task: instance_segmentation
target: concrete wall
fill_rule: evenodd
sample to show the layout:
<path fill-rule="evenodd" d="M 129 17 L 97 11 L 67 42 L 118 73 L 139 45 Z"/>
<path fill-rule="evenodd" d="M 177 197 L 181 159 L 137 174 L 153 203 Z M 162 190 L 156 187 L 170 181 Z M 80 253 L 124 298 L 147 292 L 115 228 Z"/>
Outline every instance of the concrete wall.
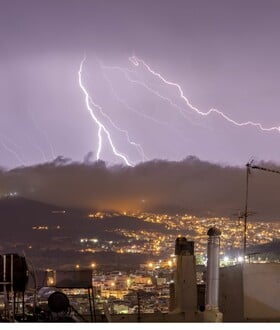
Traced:
<path fill-rule="evenodd" d="M 195 313 L 197 310 L 197 297 L 196 276 L 195 259 L 193 255 L 177 255 L 177 268 L 174 275 L 175 285 L 175 312 L 186 312 L 189 316 L 189 320 L 192 321 L 195 319 Z"/>
<path fill-rule="evenodd" d="M 242 269 L 241 265 L 237 265 L 228 267 L 220 268 L 220 276 L 219 299 L 219 309 L 223 314 L 223 318 L 224 322 L 243 321 L 243 290 Z"/>
<path fill-rule="evenodd" d="M 278 318 L 280 321 L 280 264 L 248 264 L 244 265 L 243 272 L 244 294 L 244 320 L 273 320 Z"/>
<path fill-rule="evenodd" d="M 220 268 L 220 289 L 219 302 L 220 310 L 223 314 L 223 318 L 225 322 L 263 321 L 280 321 L 280 264 L 246 264 Z"/>

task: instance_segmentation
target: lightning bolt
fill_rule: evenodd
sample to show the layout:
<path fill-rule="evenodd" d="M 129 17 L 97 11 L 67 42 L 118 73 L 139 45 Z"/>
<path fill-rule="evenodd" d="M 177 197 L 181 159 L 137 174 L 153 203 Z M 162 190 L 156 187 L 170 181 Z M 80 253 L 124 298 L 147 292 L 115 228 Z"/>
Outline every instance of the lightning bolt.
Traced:
<path fill-rule="evenodd" d="M 25 162 L 19 154 L 14 150 L 9 147 L 3 140 L 4 139 L 8 141 L 12 144 L 17 148 L 20 149 L 20 147 L 19 147 L 9 139 L 5 136 L 2 134 L 1 133 L 2 137 L 2 140 L 0 142 L 6 151 L 7 151 L 13 155 L 14 155 L 14 156 L 20 163 L 21 164 L 25 166 L 26 164 Z"/>
<path fill-rule="evenodd" d="M 89 112 L 91 117 L 98 127 L 98 147 L 96 155 L 97 160 L 101 159 L 100 158 L 100 154 L 102 149 L 102 133 L 104 133 L 107 138 L 113 152 L 115 156 L 119 157 L 120 158 L 124 161 L 127 166 L 133 166 L 133 165 L 128 159 L 128 158 L 117 150 L 113 143 L 110 133 L 104 125 L 100 122 L 96 116 L 94 111 L 91 106 L 91 105 L 96 108 L 100 111 L 102 111 L 102 107 L 95 103 L 90 96 L 82 82 L 82 72 L 84 63 L 86 59 L 86 57 L 84 57 L 80 64 L 79 70 L 78 73 L 78 77 L 79 85 L 84 94 L 85 98 L 86 107 Z"/>
<path fill-rule="evenodd" d="M 28 139 L 28 141 L 32 146 L 32 147 L 38 151 L 41 155 L 45 163 L 46 161 L 47 163 L 47 158 L 43 150 L 37 145 L 30 141 L 29 137 Z"/>
<path fill-rule="evenodd" d="M 174 87 L 178 90 L 180 98 L 187 104 L 187 106 L 198 114 L 202 116 L 208 116 L 212 114 L 213 113 L 217 114 L 223 118 L 227 121 L 236 126 L 242 127 L 243 126 L 253 126 L 258 128 L 262 131 L 276 131 L 280 132 L 280 127 L 274 126 L 276 127 L 271 127 L 267 128 L 262 125 L 261 123 L 257 123 L 252 121 L 243 122 L 239 122 L 234 120 L 222 112 L 214 108 L 212 108 L 206 112 L 201 111 L 191 103 L 189 99 L 185 96 L 181 87 L 179 84 L 168 80 L 165 78 L 159 73 L 155 71 L 143 60 L 135 56 L 130 56 L 129 60 L 133 65 L 137 67 L 141 65 L 149 72 L 154 76 L 161 80 L 164 83 L 170 86 Z"/>
<path fill-rule="evenodd" d="M 152 121 L 159 125 L 168 125 L 167 123 L 162 121 L 158 121 L 157 119 L 139 111 L 133 107 L 131 106 L 118 95 L 115 90 L 112 83 L 109 79 L 107 75 L 103 73 L 103 77 L 110 87 L 111 90 L 114 96 L 118 103 L 119 103 L 125 108 L 131 111 L 144 118 Z"/>
<path fill-rule="evenodd" d="M 128 72 L 132 73 L 136 73 L 134 72 L 129 70 L 118 66 L 110 66 L 102 65 L 101 67 L 104 69 L 110 69 L 117 70 L 123 73 L 128 81 L 132 83 L 136 84 L 143 87 L 144 88 L 154 95 L 160 98 L 171 105 L 173 107 L 180 111 L 180 112 L 185 118 L 185 113 L 184 109 L 183 109 L 173 102 L 172 101 L 171 99 L 162 95 L 157 91 L 149 87 L 149 86 L 142 82 L 138 80 L 133 79 L 129 76 Z"/>
<path fill-rule="evenodd" d="M 118 95 L 107 75 L 103 72 L 103 77 L 110 87 L 111 91 L 118 103 L 119 103 L 125 108 L 135 113 L 141 117 L 147 119 L 145 120 L 151 121 L 155 123 L 160 126 L 164 126 L 173 131 L 178 135 L 179 135 L 181 139 L 186 139 L 185 135 L 181 135 L 181 133 L 177 130 L 173 128 L 175 127 L 171 125 L 166 122 L 162 121 L 159 120 L 151 116 L 146 114 L 139 111 L 135 108 L 130 105 Z M 107 69 L 112 68 L 114 69 L 114 67 L 106 67 L 101 64 L 100 63 L 100 67 L 103 69 Z M 129 72 L 135 73 L 134 71 L 128 70 L 126 71 Z M 147 88 L 149 88 L 148 85 Z M 127 69 L 122 69 L 125 70 Z"/>
<path fill-rule="evenodd" d="M 94 103 L 90 97 L 90 101 L 92 105 L 96 105 L 94 106 L 99 109 L 100 113 L 109 121 L 114 128 L 125 135 L 128 142 L 130 144 L 135 147 L 142 158 L 142 160 L 143 162 L 148 160 L 148 157 L 146 156 L 144 151 L 141 145 L 131 140 L 129 135 L 127 131 L 121 128 L 115 124 L 112 120 L 103 110 L 99 105 L 95 104 Z"/>
<path fill-rule="evenodd" d="M 50 152 L 53 160 L 54 159 L 56 158 L 53 146 L 50 141 L 49 137 L 46 131 L 45 131 L 41 128 L 39 126 L 29 111 L 28 110 L 28 114 L 31 119 L 32 122 L 37 131 L 41 133 L 43 135 L 46 142 L 50 150 Z"/>
<path fill-rule="evenodd" d="M 204 128 L 204 125 L 200 123 L 197 123 L 190 119 L 186 114 L 186 110 L 176 104 L 169 98 L 161 94 L 156 90 L 153 89 L 143 82 L 139 80 L 134 79 L 129 76 L 129 73 L 135 74 L 135 72 L 128 69 L 117 66 L 110 66 L 102 65 L 100 66 L 104 69 L 116 70 L 119 71 L 124 74 L 125 78 L 131 83 L 138 85 L 142 87 L 152 94 L 166 102 L 172 107 L 177 109 L 182 116 L 189 122 L 193 125 L 198 126 L 203 126 Z M 147 115 L 141 114 L 141 116 L 143 116 L 157 123 L 162 123 Z M 137 110 L 136 113 L 140 114 Z"/>

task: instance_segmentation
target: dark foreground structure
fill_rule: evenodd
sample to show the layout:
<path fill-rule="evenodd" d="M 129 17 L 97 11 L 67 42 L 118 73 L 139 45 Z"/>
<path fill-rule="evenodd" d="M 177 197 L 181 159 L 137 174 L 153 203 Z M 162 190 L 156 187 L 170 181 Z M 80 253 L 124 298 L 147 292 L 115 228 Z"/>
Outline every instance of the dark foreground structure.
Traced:
<path fill-rule="evenodd" d="M 183 237 L 178 237 L 175 243 L 176 269 L 174 275 L 174 283 L 170 283 L 170 313 L 134 314 L 110 314 L 108 308 L 104 307 L 104 313 L 96 315 L 94 293 L 92 285 L 92 274 L 90 270 L 81 271 L 57 272 L 54 283 L 50 285 L 48 297 L 44 305 L 37 302 L 37 288 L 35 276 L 34 299 L 26 301 L 25 292 L 27 284 L 34 271 L 27 266 L 25 258 L 15 254 L 8 254 L 0 256 L 0 290 L 3 296 L 3 308 L 0 321 L 5 322 L 280 322 L 280 263 L 242 263 L 232 266 L 220 268 L 219 264 L 221 231 L 213 227 L 208 230 L 207 261 L 206 280 L 205 285 L 197 284 L 196 277 L 196 262 L 194 252 L 194 243 Z M 81 288 L 87 290 L 90 315 L 84 315 L 78 312 L 67 296 L 58 290 L 62 288 Z"/>

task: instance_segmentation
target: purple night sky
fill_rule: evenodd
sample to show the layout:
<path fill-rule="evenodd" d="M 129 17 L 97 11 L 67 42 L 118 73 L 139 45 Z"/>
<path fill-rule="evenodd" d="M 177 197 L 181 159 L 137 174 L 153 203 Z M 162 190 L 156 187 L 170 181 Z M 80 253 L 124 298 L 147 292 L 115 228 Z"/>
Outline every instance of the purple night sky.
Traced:
<path fill-rule="evenodd" d="M 111 134 L 114 146 L 134 164 L 142 161 L 140 148 L 127 142 L 126 129 L 132 142 L 140 144 L 148 160 L 156 159 L 181 160 L 190 155 L 216 163 L 235 165 L 243 165 L 250 159 L 280 162 L 280 132 L 276 130 L 266 132 L 257 127 L 249 126 L 237 127 L 215 113 L 205 116 L 199 115 L 185 104 L 175 86 L 168 86 L 146 70 L 144 66 L 135 66 L 128 58 L 134 55 L 142 59 L 154 70 L 161 73 L 167 80 L 180 84 L 186 97 L 203 113 L 214 107 L 236 122 L 256 122 L 267 128 L 280 126 L 280 65 L 280 2 L 276 0 L 237 0 L 233 1 L 209 0 L 148 0 L 0 0 L 0 40 L 1 44 L 0 63 L 0 166 L 10 169 L 24 164 L 28 166 L 52 160 L 59 155 L 81 163 L 86 157 L 94 162 L 98 146 L 98 127 L 88 112 L 85 101 L 85 95 L 79 85 L 78 74 L 80 64 L 86 53 L 82 74 L 83 83 L 94 102 L 102 107 L 103 115 L 97 107 L 92 106 L 97 118 Z M 103 130 L 103 146 L 99 157 L 111 164 L 124 163 L 122 159 L 114 155 Z M 117 130 L 106 116 L 110 118 L 122 131 Z"/>

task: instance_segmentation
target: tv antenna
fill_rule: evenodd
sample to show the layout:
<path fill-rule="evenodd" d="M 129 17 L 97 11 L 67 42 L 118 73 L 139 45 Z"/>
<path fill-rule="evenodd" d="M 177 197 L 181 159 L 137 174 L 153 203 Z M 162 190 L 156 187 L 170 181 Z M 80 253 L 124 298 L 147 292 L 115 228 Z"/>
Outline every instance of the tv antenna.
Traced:
<path fill-rule="evenodd" d="M 244 263 L 245 261 L 246 252 L 247 244 L 247 219 L 251 212 L 248 212 L 248 200 L 249 182 L 249 176 L 251 173 L 251 169 L 256 169 L 258 170 L 270 172 L 276 174 L 280 174 L 280 172 L 279 170 L 271 169 L 259 166 L 253 164 L 255 160 L 251 159 L 246 165 L 246 182 L 245 201 L 245 205 L 244 212 L 242 215 L 242 216 L 244 219 L 244 240 L 243 249 Z"/>

